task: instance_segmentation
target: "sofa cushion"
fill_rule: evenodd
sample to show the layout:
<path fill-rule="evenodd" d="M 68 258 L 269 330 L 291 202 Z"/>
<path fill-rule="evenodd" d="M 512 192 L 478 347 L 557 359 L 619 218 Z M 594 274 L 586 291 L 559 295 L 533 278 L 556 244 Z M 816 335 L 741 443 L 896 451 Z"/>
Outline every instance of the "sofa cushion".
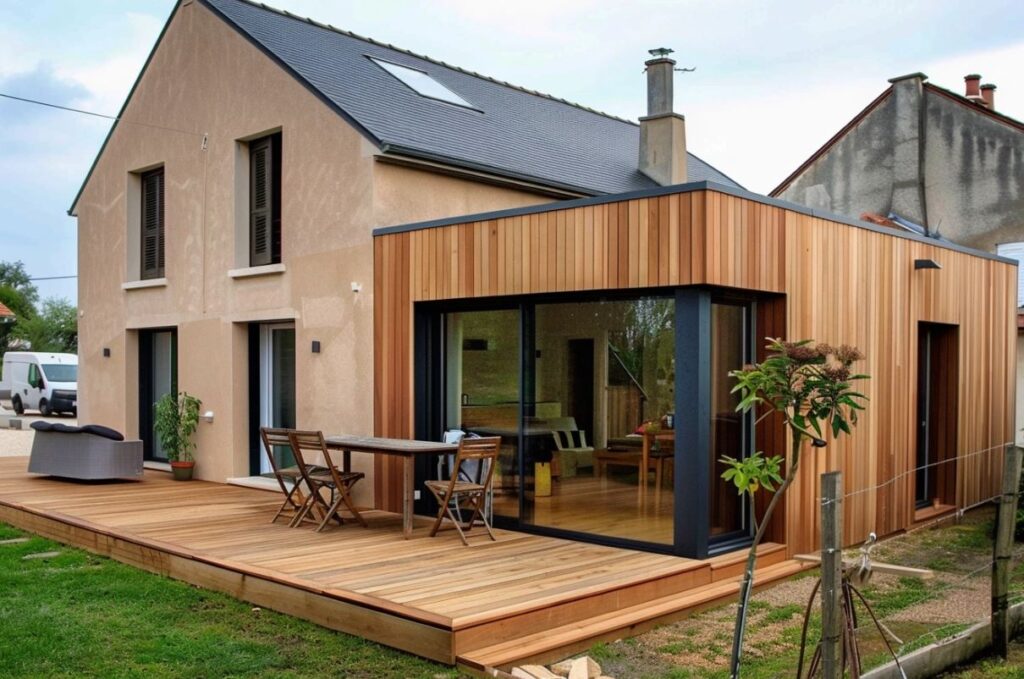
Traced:
<path fill-rule="evenodd" d="M 123 441 L 124 437 L 121 433 L 113 429 L 101 425 L 91 424 L 80 426 L 73 426 L 58 422 L 35 421 L 30 425 L 33 430 L 41 432 L 67 433 L 69 434 L 84 433 L 91 434 L 115 441 Z"/>

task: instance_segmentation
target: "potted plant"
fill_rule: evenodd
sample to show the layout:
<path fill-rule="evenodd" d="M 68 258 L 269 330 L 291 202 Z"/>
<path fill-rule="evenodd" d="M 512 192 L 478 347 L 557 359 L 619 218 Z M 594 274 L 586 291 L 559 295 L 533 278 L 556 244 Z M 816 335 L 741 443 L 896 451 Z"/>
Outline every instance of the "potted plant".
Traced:
<path fill-rule="evenodd" d="M 192 438 L 198 424 L 201 401 L 185 392 L 178 394 L 169 393 L 160 398 L 156 405 L 156 414 L 154 427 L 162 447 L 170 462 L 175 480 L 188 480 L 192 478 L 195 463 L 193 456 L 195 444 Z"/>

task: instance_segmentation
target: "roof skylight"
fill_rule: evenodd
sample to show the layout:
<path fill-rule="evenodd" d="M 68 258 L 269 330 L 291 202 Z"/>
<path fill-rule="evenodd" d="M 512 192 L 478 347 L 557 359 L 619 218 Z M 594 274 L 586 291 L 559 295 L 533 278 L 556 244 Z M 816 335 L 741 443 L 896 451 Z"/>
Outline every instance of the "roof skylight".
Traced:
<path fill-rule="evenodd" d="M 434 79 L 424 71 L 375 58 L 369 57 L 372 61 L 420 95 L 430 98 L 436 99 L 467 108 L 475 108 L 468 102 L 451 90 Z"/>

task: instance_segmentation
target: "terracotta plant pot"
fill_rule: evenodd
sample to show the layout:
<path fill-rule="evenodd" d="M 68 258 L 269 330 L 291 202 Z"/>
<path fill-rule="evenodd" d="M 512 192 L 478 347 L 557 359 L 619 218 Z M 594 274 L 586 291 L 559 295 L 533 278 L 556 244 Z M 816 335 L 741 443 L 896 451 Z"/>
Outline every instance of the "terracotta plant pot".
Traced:
<path fill-rule="evenodd" d="M 180 481 L 186 481 L 192 479 L 195 462 L 193 461 L 173 461 L 170 463 L 174 479 Z"/>

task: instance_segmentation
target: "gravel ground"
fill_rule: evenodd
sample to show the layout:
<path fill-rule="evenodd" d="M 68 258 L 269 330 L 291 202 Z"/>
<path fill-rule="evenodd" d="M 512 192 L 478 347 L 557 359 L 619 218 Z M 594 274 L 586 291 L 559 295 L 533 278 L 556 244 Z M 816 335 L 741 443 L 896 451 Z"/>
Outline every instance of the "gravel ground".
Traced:
<path fill-rule="evenodd" d="M 21 417 L 23 430 L 0 428 L 0 457 L 13 456 L 27 456 L 30 452 L 34 433 L 30 426 L 32 422 L 39 420 L 60 422 L 71 425 L 77 424 L 77 419 L 70 417 L 53 417 L 47 418 L 36 415 L 27 414 Z M 13 412 L 0 407 L 0 416 L 14 416 Z"/>

